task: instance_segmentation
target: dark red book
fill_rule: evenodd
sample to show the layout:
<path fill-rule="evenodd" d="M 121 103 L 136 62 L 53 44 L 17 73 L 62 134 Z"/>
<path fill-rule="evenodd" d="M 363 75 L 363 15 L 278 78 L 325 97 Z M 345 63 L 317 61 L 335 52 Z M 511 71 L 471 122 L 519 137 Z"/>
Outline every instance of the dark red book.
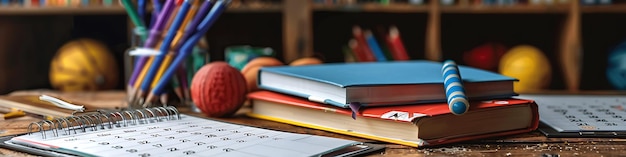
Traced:
<path fill-rule="evenodd" d="M 539 120 L 537 106 L 533 100 L 516 99 L 512 98 L 472 102 L 469 111 L 463 115 L 455 115 L 450 112 L 446 103 L 439 103 L 363 108 L 357 115 L 356 119 L 351 118 L 352 110 L 314 102 L 298 97 L 267 91 L 259 91 L 248 94 L 252 104 L 252 110 L 248 115 L 252 117 L 285 123 L 370 139 L 416 147 L 428 145 L 436 145 L 457 142 L 529 132 L 537 128 Z"/>

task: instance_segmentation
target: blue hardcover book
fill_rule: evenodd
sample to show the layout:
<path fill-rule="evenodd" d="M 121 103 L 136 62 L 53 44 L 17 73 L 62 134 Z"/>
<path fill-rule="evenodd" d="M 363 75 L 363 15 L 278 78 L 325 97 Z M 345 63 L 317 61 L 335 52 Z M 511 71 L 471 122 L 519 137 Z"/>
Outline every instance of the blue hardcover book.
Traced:
<path fill-rule="evenodd" d="M 260 69 L 257 82 L 260 88 L 268 90 L 306 98 L 312 101 L 329 104 L 349 109 L 351 103 L 360 103 L 361 107 L 388 105 L 398 105 L 420 103 L 446 102 L 446 97 L 441 70 L 443 64 L 439 62 L 420 60 L 415 61 L 391 62 L 332 63 L 306 66 L 286 66 L 264 67 Z M 458 66 L 465 90 L 466 95 L 470 101 L 497 98 L 505 98 L 517 95 L 513 89 L 513 84 L 517 79 L 488 71 L 465 66 Z"/>

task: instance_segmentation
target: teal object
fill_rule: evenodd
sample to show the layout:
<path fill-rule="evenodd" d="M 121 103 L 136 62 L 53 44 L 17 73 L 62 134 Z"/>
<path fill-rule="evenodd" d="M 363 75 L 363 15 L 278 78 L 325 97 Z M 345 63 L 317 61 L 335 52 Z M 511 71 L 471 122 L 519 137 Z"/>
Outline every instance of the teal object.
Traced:
<path fill-rule="evenodd" d="M 191 54 L 188 58 L 187 63 L 186 61 L 187 73 L 187 81 L 190 82 L 195 74 L 201 67 L 210 62 L 210 57 L 207 49 L 202 47 L 203 46 L 196 45 L 193 49 Z"/>
<path fill-rule="evenodd" d="M 274 51 L 272 48 L 266 47 L 254 47 L 247 45 L 243 45 L 239 46 L 235 46 L 227 47 L 225 50 L 225 59 L 228 64 L 239 70 L 243 69 L 244 66 L 251 60 L 257 57 L 266 56 L 274 56 Z"/>
<path fill-rule="evenodd" d="M 626 42 L 624 42 L 619 45 L 610 53 L 608 57 L 608 61 L 606 73 L 608 79 L 615 89 L 622 90 L 626 90 Z"/>

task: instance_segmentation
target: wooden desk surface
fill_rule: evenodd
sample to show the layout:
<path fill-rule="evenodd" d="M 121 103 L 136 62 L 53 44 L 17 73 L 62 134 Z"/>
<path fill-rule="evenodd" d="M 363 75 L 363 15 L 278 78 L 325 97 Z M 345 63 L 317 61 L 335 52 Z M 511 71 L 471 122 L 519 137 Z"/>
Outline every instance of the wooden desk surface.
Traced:
<path fill-rule="evenodd" d="M 517 135 L 472 141 L 439 146 L 415 148 L 399 145 L 380 142 L 339 134 L 318 130 L 305 128 L 291 125 L 247 117 L 242 114 L 236 116 L 231 118 L 220 118 L 220 120 L 241 124 L 291 132 L 311 134 L 327 136 L 381 144 L 386 145 L 386 150 L 370 156 L 423 156 L 427 155 L 446 156 L 622 156 L 626 154 L 626 139 L 596 138 L 547 138 L 537 131 Z M 29 123 L 41 120 L 36 118 L 26 116 L 23 117 L 0 121 L 0 136 L 25 133 Z M 28 154 L 0 148 L 0 156 L 32 156 Z M 248 108 L 242 108 L 239 113 L 247 112 Z M 200 116 L 201 114 L 191 113 Z"/>

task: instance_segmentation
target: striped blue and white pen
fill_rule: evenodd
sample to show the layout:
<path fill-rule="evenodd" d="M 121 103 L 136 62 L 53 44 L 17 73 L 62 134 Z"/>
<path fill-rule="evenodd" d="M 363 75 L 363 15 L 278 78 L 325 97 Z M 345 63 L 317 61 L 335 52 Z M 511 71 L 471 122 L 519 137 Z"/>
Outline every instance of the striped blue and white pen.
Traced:
<path fill-rule="evenodd" d="M 462 78 L 459 70 L 456 63 L 451 60 L 447 60 L 443 62 L 442 71 L 442 76 L 444 79 L 444 86 L 448 105 L 451 112 L 456 115 L 461 115 L 467 112 L 469 108 L 469 102 L 465 94 L 465 91 L 462 82 Z"/>

